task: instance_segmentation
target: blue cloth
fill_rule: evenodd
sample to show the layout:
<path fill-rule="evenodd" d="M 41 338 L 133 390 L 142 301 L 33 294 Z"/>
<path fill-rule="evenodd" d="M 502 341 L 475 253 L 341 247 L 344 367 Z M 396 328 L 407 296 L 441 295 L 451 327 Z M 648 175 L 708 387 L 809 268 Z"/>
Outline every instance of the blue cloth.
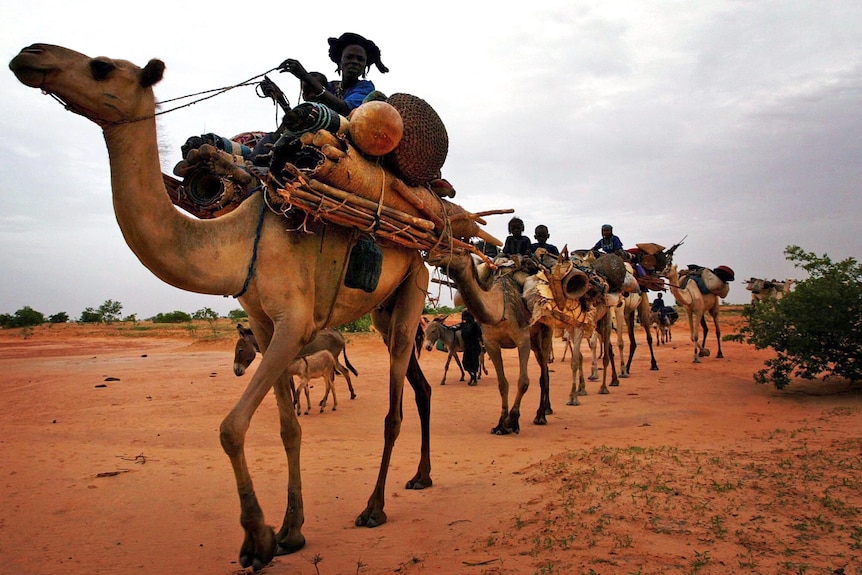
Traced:
<path fill-rule="evenodd" d="M 364 100 L 375 88 L 374 84 L 368 80 L 360 80 L 352 87 L 339 96 L 339 90 L 341 85 L 341 81 L 332 81 L 328 83 L 327 88 L 331 92 L 342 99 L 347 105 L 352 110 L 362 104 Z"/>
<path fill-rule="evenodd" d="M 559 251 L 557 247 L 551 244 L 547 243 L 543 244 L 536 242 L 531 245 L 531 250 L 534 254 L 538 248 L 544 248 L 548 254 L 559 256 Z"/>
<path fill-rule="evenodd" d="M 596 243 L 592 249 L 596 251 L 603 251 L 606 253 L 611 253 L 623 249 L 622 243 L 619 237 L 615 235 L 612 235 L 607 241 L 603 238 Z"/>

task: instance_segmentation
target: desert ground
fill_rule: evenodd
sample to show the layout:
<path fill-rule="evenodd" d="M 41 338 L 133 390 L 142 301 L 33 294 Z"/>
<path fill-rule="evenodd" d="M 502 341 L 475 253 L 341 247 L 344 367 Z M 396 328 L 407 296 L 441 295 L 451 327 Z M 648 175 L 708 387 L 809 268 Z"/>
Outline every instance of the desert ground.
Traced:
<path fill-rule="evenodd" d="M 538 368 L 531 358 L 531 386 L 522 405 L 521 434 L 498 437 L 490 433 L 501 411 L 494 369 L 475 388 L 458 381 L 458 368 L 451 367 L 446 385 L 440 385 L 446 353 L 423 352 L 420 362 L 432 388 L 432 488 L 417 492 L 403 489 L 418 463 L 419 427 L 410 387 L 405 388 L 404 420 L 386 487 L 388 523 L 373 529 L 353 526 L 375 482 L 383 441 L 383 421 L 387 406 L 387 354 L 377 334 L 348 334 L 347 355 L 360 374 L 353 379 L 358 396 L 351 402 L 343 379 L 337 379 L 338 409 L 301 415 L 306 547 L 294 555 L 278 557 L 261 572 L 268 574 L 642 574 L 862 574 L 862 390 L 845 382 L 796 382 L 784 391 L 754 383 L 752 376 L 772 354 L 740 343 L 723 342 L 724 359 L 717 359 L 713 331 L 708 338 L 713 355 L 694 365 L 686 327 L 677 323 L 671 344 L 655 347 L 660 371 L 651 371 L 642 329 L 631 375 L 603 396 L 592 381 L 580 406 L 567 406 L 572 376 L 559 339 L 551 379 L 552 413 L 545 427 L 531 424 L 538 402 Z M 69 324 L 0 331 L 0 478 L 0 574 L 237 574 L 242 533 L 233 473 L 218 440 L 218 425 L 245 388 L 259 360 L 240 379 L 232 373 L 233 323 L 222 319 L 214 330 L 206 322 L 162 328 L 145 323 L 95 326 Z M 259 408 L 247 436 L 247 456 L 267 521 L 278 530 L 285 509 L 287 472 L 272 393 Z M 723 335 L 737 330 L 741 319 L 737 310 L 722 318 Z M 507 374 L 516 379 L 516 353 L 505 353 Z M 323 395 L 320 380 L 311 389 L 313 402 Z"/>

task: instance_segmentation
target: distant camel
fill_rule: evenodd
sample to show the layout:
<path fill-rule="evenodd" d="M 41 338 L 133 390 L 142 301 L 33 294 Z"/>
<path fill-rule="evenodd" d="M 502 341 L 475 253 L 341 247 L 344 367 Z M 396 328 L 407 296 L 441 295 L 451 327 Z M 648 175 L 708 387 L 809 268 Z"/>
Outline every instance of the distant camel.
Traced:
<path fill-rule="evenodd" d="M 745 282 L 746 284 L 746 289 L 751 291 L 751 305 L 767 299 L 773 299 L 780 300 L 785 295 L 791 291 L 793 285 L 797 281 L 794 279 L 787 279 L 783 282 L 774 279 L 769 281 L 755 278 L 751 278 Z"/>
<path fill-rule="evenodd" d="M 345 377 L 350 393 L 350 400 L 355 399 L 356 395 L 349 372 L 357 376 L 357 372 L 350 362 L 346 354 L 346 342 L 341 332 L 332 328 L 326 328 L 317 333 L 314 339 L 300 350 L 299 358 L 324 349 L 328 350 L 335 358 L 338 368 L 337 372 Z M 237 329 L 239 337 L 235 345 L 234 362 L 234 374 L 241 377 L 256 357 L 256 352 L 260 351 L 255 337 L 252 331 L 237 323 Z M 339 355 L 343 355 L 345 365 L 341 364 L 338 359 Z"/>
<path fill-rule="evenodd" d="M 480 274 L 471 255 L 465 251 L 436 250 L 428 254 L 426 262 L 439 269 L 456 283 L 458 290 L 456 297 L 463 302 L 481 326 L 485 347 L 495 369 L 502 404 L 499 420 L 491 432 L 498 435 L 518 434 L 520 430 L 520 404 L 529 386 L 528 362 L 531 349 L 540 368 L 540 394 L 539 405 L 533 423 L 537 425 L 547 425 L 547 415 L 552 412 L 550 402 L 548 361 L 552 344 L 553 329 L 544 324 L 530 325 L 531 314 L 522 296 L 523 286 L 516 277 L 523 283 L 524 272 L 513 272 L 508 275 L 491 277 L 491 270 L 485 267 Z M 509 402 L 509 383 L 503 366 L 502 349 L 518 349 L 518 383 L 516 395 L 510 409 Z"/>
<path fill-rule="evenodd" d="M 668 280 L 671 291 L 675 298 L 676 302 L 684 307 L 688 319 L 691 340 L 694 345 L 693 363 L 700 363 L 700 357 L 710 356 L 710 352 L 706 345 L 708 329 L 704 314 L 708 312 L 712 316 L 716 333 L 716 338 L 718 350 L 716 358 L 723 358 L 719 320 L 720 300 L 723 296 L 701 289 L 701 283 L 716 283 L 715 289 L 721 289 L 721 293 L 726 294 L 729 287 L 727 281 L 723 281 L 707 268 L 698 268 L 706 278 L 701 277 L 699 282 L 695 275 L 691 273 L 684 275 L 682 281 L 675 263 L 664 270 L 663 274 Z M 698 335 L 701 327 L 703 331 L 703 339 Z"/>
<path fill-rule="evenodd" d="M 438 341 L 442 341 L 448 353 L 443 375 L 440 385 L 445 385 L 447 373 L 452 359 L 454 359 L 461 372 L 459 381 L 464 381 L 465 377 L 465 372 L 457 353 L 464 352 L 464 346 L 460 331 L 451 326 L 446 326 L 445 321 L 446 317 L 440 318 L 438 317 L 428 323 L 425 332 L 424 347 L 426 351 L 431 351 Z M 481 380 L 482 372 L 488 374 L 484 361 L 485 354 L 484 349 L 480 354 L 480 369 L 476 378 Z"/>

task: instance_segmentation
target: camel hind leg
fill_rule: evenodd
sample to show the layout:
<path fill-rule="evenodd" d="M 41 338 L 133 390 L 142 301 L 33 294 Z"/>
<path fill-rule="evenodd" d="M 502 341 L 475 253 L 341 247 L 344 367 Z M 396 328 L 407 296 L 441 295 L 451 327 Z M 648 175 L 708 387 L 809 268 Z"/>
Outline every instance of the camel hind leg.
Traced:
<path fill-rule="evenodd" d="M 389 394 L 389 407 L 384 424 L 384 448 L 376 483 L 365 508 L 354 521 L 357 526 L 375 527 L 387 522 L 387 517 L 384 511 L 385 499 L 385 486 L 393 449 L 401 429 L 403 388 L 406 376 L 417 395 L 417 404 L 422 427 L 422 446 L 419 466 L 416 475 L 407 483 L 407 487 L 420 489 L 431 485 L 430 476 L 430 391 L 413 352 L 418 325 L 425 299 L 425 292 L 418 286 L 427 286 L 429 273 L 424 265 L 417 265 L 390 298 L 372 311 L 372 320 L 376 329 L 381 333 L 390 355 Z"/>

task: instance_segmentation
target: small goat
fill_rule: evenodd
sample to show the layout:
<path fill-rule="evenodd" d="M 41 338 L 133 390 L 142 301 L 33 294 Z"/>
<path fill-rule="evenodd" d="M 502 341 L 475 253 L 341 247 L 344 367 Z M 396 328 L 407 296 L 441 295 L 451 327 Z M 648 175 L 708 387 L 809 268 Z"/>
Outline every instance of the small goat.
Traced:
<path fill-rule="evenodd" d="M 326 350 L 322 350 L 302 357 L 293 361 L 288 368 L 286 374 L 297 378 L 298 382 L 294 392 L 294 402 L 297 414 L 301 415 L 301 393 L 304 389 L 307 406 L 304 413 L 308 415 L 310 408 L 309 383 L 310 379 L 323 378 L 326 386 L 324 398 L 319 402 L 321 414 L 323 413 L 331 391 L 333 398 L 332 412 L 337 409 L 337 400 L 334 385 L 335 373 L 342 374 L 333 354 Z"/>

